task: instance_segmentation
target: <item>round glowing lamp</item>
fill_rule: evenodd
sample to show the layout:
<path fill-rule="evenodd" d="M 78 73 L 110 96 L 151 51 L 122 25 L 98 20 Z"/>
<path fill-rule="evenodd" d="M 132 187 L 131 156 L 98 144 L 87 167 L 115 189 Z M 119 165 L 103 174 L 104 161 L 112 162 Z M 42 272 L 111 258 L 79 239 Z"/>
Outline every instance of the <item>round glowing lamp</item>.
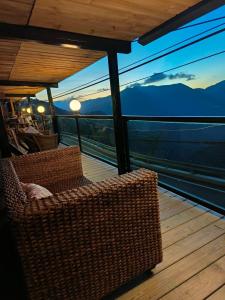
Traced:
<path fill-rule="evenodd" d="M 81 108 L 81 103 L 77 100 L 72 100 L 69 105 L 71 110 L 73 111 L 77 111 L 76 112 L 80 110 Z"/>
<path fill-rule="evenodd" d="M 28 107 L 26 110 L 27 113 L 30 114 L 31 114 L 31 111 L 32 113 L 31 107 Z"/>
<path fill-rule="evenodd" d="M 41 105 L 37 107 L 37 111 L 42 114 L 45 112 L 45 107 Z"/>
<path fill-rule="evenodd" d="M 26 112 L 26 108 L 24 106 L 21 110 L 22 112 Z"/>

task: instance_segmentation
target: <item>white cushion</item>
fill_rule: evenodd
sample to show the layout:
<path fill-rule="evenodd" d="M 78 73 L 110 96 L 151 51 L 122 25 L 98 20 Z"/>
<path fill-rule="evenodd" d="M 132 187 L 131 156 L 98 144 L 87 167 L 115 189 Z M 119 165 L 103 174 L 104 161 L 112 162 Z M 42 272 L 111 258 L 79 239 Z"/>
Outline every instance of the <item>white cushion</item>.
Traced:
<path fill-rule="evenodd" d="M 24 128 L 24 132 L 27 133 L 41 134 L 37 129 L 32 126 L 28 126 L 30 127 Z"/>
<path fill-rule="evenodd" d="M 33 199 L 37 200 L 48 197 L 53 195 L 49 190 L 42 186 L 32 183 L 22 183 L 21 181 L 21 185 L 28 198 L 29 199 Z"/>

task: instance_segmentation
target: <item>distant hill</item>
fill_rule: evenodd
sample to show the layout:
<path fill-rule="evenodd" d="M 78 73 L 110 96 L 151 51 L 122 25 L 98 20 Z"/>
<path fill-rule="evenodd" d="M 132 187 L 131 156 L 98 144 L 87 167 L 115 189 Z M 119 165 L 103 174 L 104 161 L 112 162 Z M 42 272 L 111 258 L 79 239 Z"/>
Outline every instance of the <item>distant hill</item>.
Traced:
<path fill-rule="evenodd" d="M 193 89 L 183 84 L 177 84 L 157 86 L 151 85 L 147 86 L 137 85 L 127 88 L 121 92 L 122 112 L 126 115 L 140 115 L 171 116 L 175 115 L 179 116 L 218 116 L 225 115 L 225 80 L 205 89 L 198 88 Z M 82 102 L 81 114 L 102 114 L 106 115 L 112 113 L 111 96 L 94 99 Z M 55 105 L 57 108 L 57 113 L 62 114 L 68 114 L 70 99 L 63 101 L 55 101 Z"/>
<path fill-rule="evenodd" d="M 41 105 L 45 107 L 45 113 L 46 115 L 50 114 L 49 105 L 50 104 L 46 101 L 44 101 L 37 99 L 32 99 L 31 103 L 33 112 L 36 113 L 37 113 L 37 106 Z M 68 111 L 65 110 L 57 107 L 58 106 L 55 106 L 56 110 L 56 114 L 60 115 L 64 115 L 68 114 Z M 25 108 L 27 105 L 27 103 L 24 103 Z"/>

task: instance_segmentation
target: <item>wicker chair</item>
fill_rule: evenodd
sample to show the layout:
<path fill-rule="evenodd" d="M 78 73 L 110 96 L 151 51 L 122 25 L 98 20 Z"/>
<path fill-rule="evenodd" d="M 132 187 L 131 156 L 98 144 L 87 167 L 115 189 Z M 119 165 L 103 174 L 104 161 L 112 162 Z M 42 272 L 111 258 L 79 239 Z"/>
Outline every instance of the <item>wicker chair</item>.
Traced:
<path fill-rule="evenodd" d="M 26 143 L 29 149 L 29 153 L 33 153 L 41 151 L 51 150 L 52 149 L 56 149 L 58 146 L 58 134 L 41 134 L 27 133 L 19 132 L 18 134 L 18 138 L 22 141 Z"/>
<path fill-rule="evenodd" d="M 36 135 L 34 133 L 33 138 L 37 145 L 38 145 L 39 151 L 43 151 L 52 149 L 56 149 L 58 146 L 58 134 Z"/>
<path fill-rule="evenodd" d="M 33 138 L 33 134 L 32 133 L 28 133 L 18 132 L 17 134 L 19 141 L 20 144 L 24 146 L 24 142 L 27 147 L 29 153 L 39 152 L 39 148 L 37 144 L 34 140 Z"/>
<path fill-rule="evenodd" d="M 154 268 L 162 260 L 161 239 L 159 216 L 159 207 L 157 193 L 157 175 L 153 172 L 142 169 L 97 183 L 90 183 L 83 175 L 79 149 L 75 147 L 36 153 L 1 161 L 0 165 L 1 171 L 0 180 L 10 221 L 14 229 L 18 248 L 22 263 L 29 299 L 36 300 L 83 300 L 93 300 L 101 298 L 147 270 Z M 54 195 L 50 197 L 32 202 L 27 199 L 20 185 L 20 181 L 25 182 L 34 182 L 48 188 Z"/>

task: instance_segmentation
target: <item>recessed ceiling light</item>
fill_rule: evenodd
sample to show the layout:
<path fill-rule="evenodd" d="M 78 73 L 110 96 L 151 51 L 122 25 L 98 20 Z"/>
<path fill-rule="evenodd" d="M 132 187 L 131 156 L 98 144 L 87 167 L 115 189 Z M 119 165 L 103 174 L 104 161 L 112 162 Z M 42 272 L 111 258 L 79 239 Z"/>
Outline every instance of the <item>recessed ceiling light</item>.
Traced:
<path fill-rule="evenodd" d="M 70 44 L 61 44 L 62 47 L 74 49 L 79 49 L 80 47 L 76 45 Z"/>

